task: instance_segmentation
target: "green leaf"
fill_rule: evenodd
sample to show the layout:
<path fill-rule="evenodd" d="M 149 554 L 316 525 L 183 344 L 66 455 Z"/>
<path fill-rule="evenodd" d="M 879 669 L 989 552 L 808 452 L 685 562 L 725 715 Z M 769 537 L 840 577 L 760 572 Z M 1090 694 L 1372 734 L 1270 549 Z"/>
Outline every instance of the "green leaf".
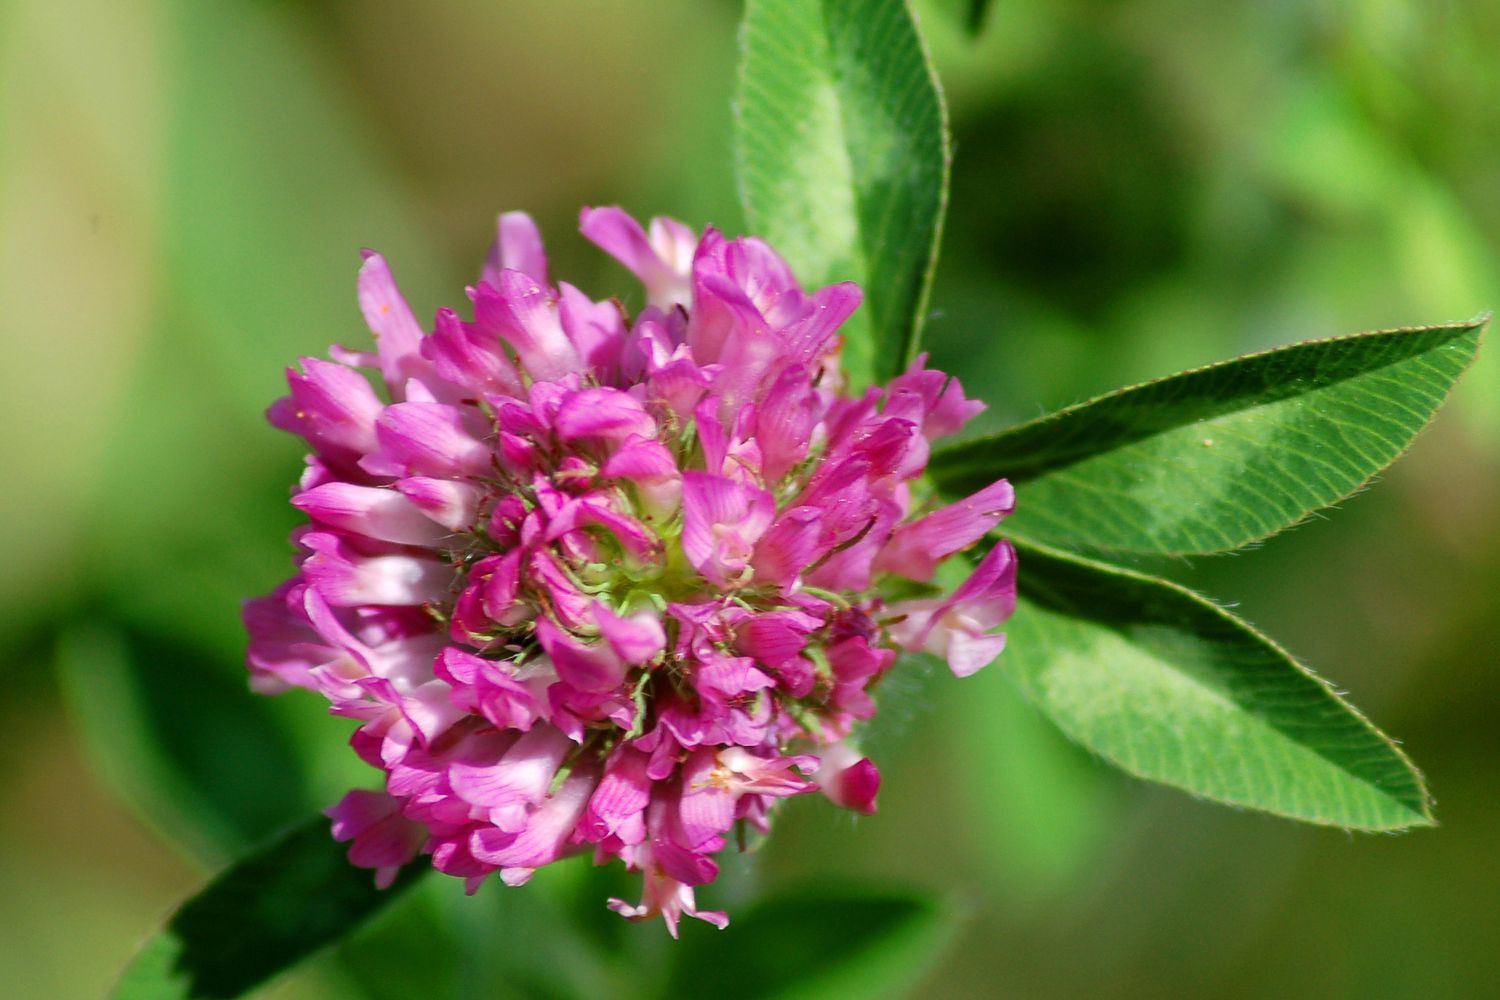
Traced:
<path fill-rule="evenodd" d="M 113 627 L 77 622 L 61 631 L 56 664 L 67 706 L 94 766 L 117 792 L 172 841 L 189 845 L 200 858 L 234 856 L 306 812 L 309 807 L 304 767 L 290 747 L 291 738 L 266 701 L 248 694 L 243 666 L 189 641 L 136 627 Z"/>
<path fill-rule="evenodd" d="M 1392 830 L 1432 823 L 1429 797 L 1416 770 L 1400 750 L 1322 680 L 1263 635 L 1226 610 L 1174 583 L 1021 543 L 1019 581 L 1021 597 L 1001 663 L 1035 705 L 1073 739 L 1131 774 L 1177 786 L 1202 797 L 1320 824 L 1369 830 Z"/>
<path fill-rule="evenodd" d="M 1035 906 L 1044 899 L 1063 897 L 1077 890 L 1081 879 L 1097 868 L 1103 851 L 1114 842 L 1120 829 L 1124 779 L 1096 757 L 1077 747 L 1026 702 L 1013 679 L 1002 670 L 987 669 L 948 689 L 952 771 L 957 787 L 983 788 L 986 793 L 962 797 L 960 822 L 972 832 L 971 839 L 1009 906 Z"/>
<path fill-rule="evenodd" d="M 990 5 L 990 0 L 967 0 L 966 7 L 965 28 L 972 35 L 979 35 L 983 30 Z"/>
<path fill-rule="evenodd" d="M 997 434 L 936 451 L 928 468 L 940 489 L 951 494 L 967 494 L 1005 475 L 1018 489 L 1017 511 L 1006 524 L 1007 533 L 1076 551 L 1171 555 L 1222 553 L 1270 536 L 1354 492 L 1398 457 L 1430 419 L 1476 353 L 1484 319 L 1457 324 L 1376 332 L 1298 344 L 1209 366 L 1123 389 Z"/>
<path fill-rule="evenodd" d="M 602 915 L 628 927 L 635 927 L 606 908 L 607 893 L 576 901 L 559 899 L 559 883 L 577 882 L 579 870 L 590 866 L 591 858 L 579 858 L 544 866 L 525 887 L 507 887 L 495 878 L 473 897 L 465 894 L 462 880 L 443 876 L 425 879 L 398 908 L 345 938 L 337 951 L 342 964 L 370 1000 L 467 1000 L 474 997 L 503 997 L 509 1000 L 570 1000 L 621 994 L 617 977 L 612 980 L 599 954 L 581 941 L 580 926 Z"/>
<path fill-rule="evenodd" d="M 407 866 L 390 889 L 376 890 L 371 871 L 351 866 L 346 857 L 346 846 L 332 840 L 328 820 L 318 815 L 257 852 L 237 862 L 186 903 L 132 961 L 112 995 L 115 1000 L 160 1000 L 238 997 L 321 948 L 341 938 L 431 868 L 424 863 Z"/>
<path fill-rule="evenodd" d="M 903 0 L 749 0 L 742 28 L 742 57 L 735 109 L 735 159 L 742 203 L 751 229 L 783 254 L 806 286 L 853 279 L 864 288 L 865 304 L 845 325 L 845 369 L 857 385 L 899 374 L 916 352 L 947 198 L 950 157 L 944 104 L 914 19 Z"/>
<path fill-rule="evenodd" d="M 762 902 L 742 914 L 732 914 L 730 928 L 722 932 L 686 921 L 667 997 L 721 1000 L 755 1000 L 901 996 L 938 957 L 952 923 L 949 915 L 930 899 L 894 890 L 856 890 L 834 889 L 785 894 Z"/>

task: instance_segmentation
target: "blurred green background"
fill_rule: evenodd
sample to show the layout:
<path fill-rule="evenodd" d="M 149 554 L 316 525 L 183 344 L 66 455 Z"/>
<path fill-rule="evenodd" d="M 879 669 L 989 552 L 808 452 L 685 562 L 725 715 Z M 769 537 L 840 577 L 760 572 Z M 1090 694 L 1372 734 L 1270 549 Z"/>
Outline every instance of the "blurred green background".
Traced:
<path fill-rule="evenodd" d="M 0 5 L 0 339 L 8 373 L 0 397 L 0 667 L 0 980 L 13 1000 L 97 996 L 169 907 L 240 847 L 370 778 L 312 695 L 260 700 L 245 693 L 237 605 L 287 574 L 298 444 L 261 421 L 294 357 L 364 340 L 352 286 L 361 245 L 385 251 L 420 315 L 462 299 L 501 210 L 525 207 L 543 224 L 557 273 L 601 296 L 629 284 L 574 232 L 578 206 L 609 203 L 739 230 L 728 151 L 737 4 L 717 1 L 402 4 L 388 0 L 5 0 Z M 1493 996 L 1499 982 L 1500 650 L 1500 352 L 1492 342 L 1443 415 L 1373 493 L 1244 555 L 1165 567 L 1282 638 L 1406 745 L 1431 780 L 1442 826 L 1405 837 L 1352 836 L 1222 809 L 1125 779 L 1059 741 L 992 669 L 962 683 L 915 668 L 887 688 L 875 742 L 886 778 L 879 815 L 855 821 L 817 801 L 794 801 L 753 865 L 735 865 L 709 905 L 822 879 L 889 881 L 938 894 L 956 923 L 909 992 L 934 997 Z M 957 150 L 951 211 L 928 337 L 935 361 L 993 404 L 988 423 L 1025 418 L 1114 385 L 1305 337 L 1468 317 L 1500 301 L 1500 3 L 1479 1 L 1271 2 L 998 0 L 977 40 L 961 31 L 965 1 L 918 3 L 951 103 Z M 573 865 L 521 891 L 490 885 L 471 902 L 435 878 L 351 942 L 271 989 L 280 997 L 543 996 L 603 990 L 562 928 L 589 874 Z M 649 973 L 668 944 L 659 927 L 623 927 L 612 934 Z"/>

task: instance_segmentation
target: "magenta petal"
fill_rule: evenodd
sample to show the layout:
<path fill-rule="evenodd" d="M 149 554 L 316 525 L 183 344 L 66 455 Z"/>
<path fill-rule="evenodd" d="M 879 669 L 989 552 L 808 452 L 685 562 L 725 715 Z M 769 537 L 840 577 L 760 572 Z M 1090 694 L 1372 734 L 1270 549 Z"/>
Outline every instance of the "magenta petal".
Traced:
<path fill-rule="evenodd" d="M 738 581 L 745 572 L 756 542 L 765 532 L 775 511 L 775 499 L 770 493 L 741 482 L 700 472 L 685 472 L 683 476 L 683 550 L 696 569 L 712 582 L 723 585 Z"/>
<path fill-rule="evenodd" d="M 452 570 L 440 561 L 404 555 L 365 556 L 356 552 L 333 533 L 310 533 L 302 537 L 301 544 L 313 553 L 303 565 L 303 572 L 310 583 L 331 606 L 380 605 L 414 606 L 437 601 L 446 594 Z"/>
<path fill-rule="evenodd" d="M 302 358 L 303 374 L 289 369 L 286 375 L 292 394 L 274 405 L 268 415 L 275 426 L 302 435 L 314 446 L 331 446 L 363 454 L 376 450 L 375 423 L 384 407 L 366 380 L 357 372 L 347 367 L 313 358 Z"/>
<path fill-rule="evenodd" d="M 683 767 L 683 791 L 680 802 L 679 817 L 685 847 L 690 851 L 701 850 L 730 829 L 735 820 L 735 807 L 734 796 L 723 783 L 715 780 L 714 774 L 717 764 L 713 750 L 698 750 Z"/>
<path fill-rule="evenodd" d="M 579 765 L 530 817 L 518 836 L 509 836 L 483 826 L 474 833 L 471 844 L 472 853 L 485 863 L 512 870 L 501 872 L 507 883 L 516 884 L 525 880 L 533 869 L 561 858 L 568 836 L 573 832 L 599 779 L 598 768 Z"/>
<path fill-rule="evenodd" d="M 471 804 L 484 807 L 498 807 L 519 803 L 535 803 L 541 801 L 572 743 L 564 734 L 551 726 L 538 726 L 525 734 L 496 762 L 486 765 L 456 762 L 447 771 L 455 793 Z"/>
<path fill-rule="evenodd" d="M 913 362 L 907 372 L 893 380 L 888 388 L 888 393 L 893 396 L 906 391 L 916 392 L 923 401 L 924 416 L 922 426 L 923 434 L 930 440 L 955 434 L 971 419 L 986 408 L 984 402 L 965 399 L 959 380 L 941 372 L 924 368 L 927 356 L 924 352 Z"/>
<path fill-rule="evenodd" d="M 833 780 L 833 795 L 838 802 L 846 807 L 865 814 L 873 814 L 876 810 L 876 798 L 880 783 L 880 777 L 877 767 L 867 758 L 863 758 L 838 774 Z"/>
<path fill-rule="evenodd" d="M 838 806 L 870 815 L 876 811 L 876 800 L 880 783 L 879 770 L 867 757 L 862 757 L 845 743 L 837 743 L 823 754 L 821 765 L 814 776 L 824 794 Z"/>
<path fill-rule="evenodd" d="M 973 635 L 955 629 L 949 634 L 945 652 L 945 657 L 954 675 L 961 678 L 969 676 L 995 660 L 1005 648 L 1006 638 L 1005 634 L 985 635 Z"/>
<path fill-rule="evenodd" d="M 332 835 L 336 841 L 353 841 L 349 854 L 349 861 L 356 866 L 377 869 L 377 887 L 384 889 L 391 885 L 399 868 L 415 858 L 427 835 L 423 825 L 405 819 L 400 812 L 400 800 L 380 792 L 351 790 L 337 804 L 324 812 L 332 819 Z"/>
<path fill-rule="evenodd" d="M 913 522 L 898 527 L 877 560 L 877 567 L 921 581 L 930 580 L 942 561 L 978 541 L 1015 507 L 1015 493 L 1009 483 L 1002 479 L 964 499 L 948 505 Z"/>
<path fill-rule="evenodd" d="M 711 881 L 717 874 L 717 867 L 710 859 L 700 858 L 701 864 L 695 862 L 696 856 L 667 844 L 657 844 L 641 866 L 645 870 L 642 903 L 633 906 L 618 898 L 608 900 L 609 909 L 631 920 L 642 920 L 661 916 L 674 940 L 678 935 L 678 923 L 685 913 L 721 929 L 727 926 L 729 918 L 722 912 L 697 910 L 693 886 Z M 683 882 L 674 876 L 674 871 L 687 875 L 691 882 Z"/>
<path fill-rule="evenodd" d="M 811 297 L 807 313 L 784 331 L 788 354 L 802 363 L 808 363 L 823 350 L 828 340 L 861 303 L 863 295 L 859 286 L 852 282 L 844 282 L 821 289 Z"/>
<path fill-rule="evenodd" d="M 520 375 L 497 334 L 478 325 L 464 323 L 452 309 L 439 309 L 435 317 L 433 334 L 422 342 L 421 349 L 424 357 L 431 361 L 438 375 L 452 383 L 467 387 L 471 390 L 515 396 L 520 395 L 523 387 Z"/>
<path fill-rule="evenodd" d="M 808 635 L 822 624 L 815 617 L 798 612 L 772 612 L 757 615 L 751 618 L 738 634 L 738 647 L 747 655 L 772 667 L 780 667 L 800 654 L 807 644 Z"/>
<path fill-rule="evenodd" d="M 643 664 L 651 662 L 666 647 L 666 636 L 659 618 L 648 612 L 642 612 L 626 617 L 618 616 L 603 603 L 595 602 L 594 614 L 603 637 L 617 655 L 628 664 Z"/>
<path fill-rule="evenodd" d="M 458 481 L 425 477 L 412 477 L 396 481 L 395 488 L 426 516 L 436 523 L 453 532 L 467 530 L 473 527 L 482 493 L 479 487 Z"/>
<path fill-rule="evenodd" d="M 604 476 L 629 479 L 639 484 L 646 484 L 678 478 L 679 471 L 671 451 L 654 438 L 637 438 L 628 440 L 611 455 L 601 470 Z"/>
<path fill-rule="evenodd" d="M 825 536 L 823 512 L 817 507 L 799 506 L 786 511 L 781 516 L 756 545 L 753 561 L 757 580 L 763 580 L 781 587 L 788 587 L 825 552 L 832 548 L 832 541 Z"/>
<path fill-rule="evenodd" d="M 621 262 L 646 286 L 650 302 L 661 307 L 689 301 L 689 283 L 688 274 L 697 240 L 687 227 L 673 220 L 661 218 L 652 220 L 650 237 L 635 220 L 619 207 L 583 208 L 580 217 L 580 229 L 584 236 Z"/>
<path fill-rule="evenodd" d="M 762 474 L 768 483 L 779 482 L 790 470 L 807 456 L 820 408 L 818 395 L 811 387 L 811 376 L 807 369 L 800 366 L 786 369 L 777 379 L 757 413 L 756 436 L 763 457 Z"/>
<path fill-rule="evenodd" d="M 657 430 L 656 423 L 636 399 L 618 390 L 606 388 L 594 388 L 572 393 L 564 399 L 555 419 L 555 429 L 563 442 L 591 438 L 621 441 L 633 435 L 643 438 L 654 438 Z"/>
<path fill-rule="evenodd" d="M 514 270 L 525 274 L 541 284 L 550 284 L 547 263 L 542 240 L 534 221 L 526 212 L 514 211 L 501 214 L 497 221 L 497 237 L 481 273 L 481 280 L 493 286 L 497 285 L 499 273 L 502 269 Z"/>
<path fill-rule="evenodd" d="M 475 292 L 475 324 L 491 329 L 513 347 L 532 379 L 543 380 L 558 379 L 579 370 L 582 364 L 575 348 L 563 329 L 556 299 L 550 288 L 534 278 L 516 270 L 501 270 L 495 287 L 481 285 Z"/>
<path fill-rule="evenodd" d="M 408 402 L 387 407 L 377 423 L 377 432 L 384 455 L 409 476 L 457 477 L 482 475 L 490 469 L 490 450 L 469 432 L 458 407 L 440 403 Z"/>
<path fill-rule="evenodd" d="M 909 650 L 922 649 L 947 659 L 954 672 L 962 676 L 971 674 L 992 660 L 1003 650 L 1003 636 L 988 634 L 1013 613 L 1016 599 L 1016 563 L 1014 550 L 1009 542 L 1001 541 L 989 552 L 966 581 L 946 599 L 907 602 L 891 608 L 903 617 L 889 629 L 893 639 Z"/>
<path fill-rule="evenodd" d="M 600 383 L 611 384 L 616 381 L 626 342 L 625 318 L 619 303 L 612 301 L 595 303 L 577 288 L 565 282 L 560 285 L 559 317 L 565 333 L 573 344 L 583 363 Z"/>
<path fill-rule="evenodd" d="M 647 774 L 647 756 L 623 744 L 612 753 L 601 781 L 591 798 L 582 826 L 588 839 L 597 842 L 608 836 L 617 836 L 624 844 L 638 844 L 645 838 L 644 812 L 650 799 L 652 783 Z"/>
<path fill-rule="evenodd" d="M 711 859 L 685 846 L 665 840 L 658 840 L 653 842 L 653 854 L 665 874 L 687 886 L 696 886 L 711 882 L 718 875 L 718 865 Z"/>
<path fill-rule="evenodd" d="M 400 544 L 432 547 L 450 535 L 448 531 L 429 517 L 406 497 L 393 490 L 332 482 L 299 493 L 292 500 L 293 505 L 328 525 L 378 540 Z"/>
<path fill-rule="evenodd" d="M 529 730 L 541 714 L 541 708 L 532 692 L 499 663 L 479 657 L 453 646 L 447 646 L 439 655 L 434 665 L 435 674 L 450 685 L 452 703 L 464 711 L 482 716 L 496 726 L 521 731 Z"/>
<path fill-rule="evenodd" d="M 719 780 L 725 783 L 735 795 L 754 795 L 782 797 L 813 790 L 818 786 L 795 772 L 812 773 L 819 765 L 819 759 L 811 756 L 781 757 L 760 757 L 741 747 L 729 747 L 717 752 Z"/>
<path fill-rule="evenodd" d="M 736 657 L 719 655 L 701 665 L 695 679 L 701 694 L 708 698 L 721 701 L 762 690 L 774 686 L 775 680 L 755 666 L 753 660 L 747 657 Z"/>
<path fill-rule="evenodd" d="M 545 617 L 536 622 L 536 637 L 551 659 L 560 679 L 580 691 L 602 692 L 616 688 L 623 681 L 627 665 L 605 641 L 586 645 L 554 625 Z"/>
<path fill-rule="evenodd" d="M 397 287 L 385 259 L 378 253 L 366 250 L 366 259 L 359 272 L 358 285 L 359 304 L 365 319 L 376 340 L 379 363 L 387 385 L 395 393 L 410 378 L 423 372 L 426 366 L 419 352 L 424 333 Z"/>
<path fill-rule="evenodd" d="M 993 627 L 1008 619 L 1014 610 L 1016 597 L 1016 558 L 1014 549 L 1008 541 L 1000 541 L 980 562 L 970 576 L 943 605 L 944 609 L 961 609 L 986 627 Z"/>

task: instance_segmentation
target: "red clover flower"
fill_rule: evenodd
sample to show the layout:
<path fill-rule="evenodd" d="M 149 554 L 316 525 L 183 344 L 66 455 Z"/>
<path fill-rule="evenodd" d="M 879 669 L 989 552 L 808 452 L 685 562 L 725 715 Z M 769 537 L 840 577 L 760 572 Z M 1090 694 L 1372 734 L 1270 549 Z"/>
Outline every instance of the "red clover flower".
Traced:
<path fill-rule="evenodd" d="M 492 872 L 516 886 L 545 864 L 587 850 L 644 874 L 641 902 L 608 901 L 632 920 L 661 915 L 674 935 L 682 913 L 724 926 L 725 914 L 697 910 L 694 888 L 710 882 L 738 823 L 764 831 L 777 799 L 817 790 L 852 811 L 873 812 L 880 774 L 854 745 L 856 726 L 876 712 L 872 692 L 902 649 L 933 652 L 964 677 L 998 656 L 1014 601 L 1015 554 L 1001 541 L 951 594 L 930 584 L 941 563 L 980 541 L 1015 503 L 1004 479 L 959 502 L 932 510 L 919 484 L 933 440 L 956 433 L 984 404 L 966 399 L 957 380 L 917 363 L 887 385 L 849 396 L 839 368 L 840 326 L 862 299 L 851 282 L 805 294 L 786 264 L 767 244 L 657 218 L 645 229 L 618 208 L 584 209 L 582 232 L 642 280 L 648 304 L 632 321 L 618 301 L 595 302 L 569 283 L 552 284 L 539 235 L 528 215 L 507 213 L 471 298 L 472 321 L 441 308 L 429 333 L 420 328 L 380 255 L 368 253 L 358 278 L 359 302 L 377 343 L 373 354 L 333 348 L 331 362 L 306 357 L 268 418 L 312 447 L 294 503 L 311 521 L 295 533 L 298 573 L 269 596 L 246 604 L 253 686 L 265 693 L 303 686 L 329 698 L 334 713 L 359 720 L 352 748 L 384 774 L 384 791 L 351 791 L 328 812 L 353 864 L 375 869 L 382 886 L 419 853 L 475 890 Z"/>

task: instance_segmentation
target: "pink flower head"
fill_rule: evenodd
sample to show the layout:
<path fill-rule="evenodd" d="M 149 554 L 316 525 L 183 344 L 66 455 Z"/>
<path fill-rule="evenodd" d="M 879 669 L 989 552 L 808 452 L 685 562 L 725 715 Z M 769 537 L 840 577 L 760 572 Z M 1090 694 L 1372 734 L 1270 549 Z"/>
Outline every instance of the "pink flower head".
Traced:
<path fill-rule="evenodd" d="M 724 914 L 698 910 L 694 891 L 716 878 L 716 860 L 744 824 L 764 831 L 779 799 L 816 791 L 854 812 L 874 812 L 880 771 L 854 748 L 859 723 L 875 714 L 874 692 L 902 649 L 940 655 L 962 677 L 997 656 L 1014 599 L 1014 553 L 1000 542 L 951 595 L 930 584 L 941 563 L 978 544 L 1015 503 L 1003 479 L 954 505 L 928 507 L 921 481 L 931 440 L 954 433 L 981 407 L 921 358 L 888 386 L 844 396 L 837 329 L 861 300 L 851 283 L 806 293 L 770 246 L 657 218 L 644 228 L 618 208 L 585 209 L 582 231 L 645 283 L 647 307 L 636 317 L 551 279 L 536 226 L 521 212 L 501 216 L 497 241 L 470 295 L 472 319 L 442 308 L 428 332 L 417 323 L 380 255 L 368 254 L 357 287 L 376 351 L 333 350 L 334 362 L 306 358 L 269 418 L 305 439 L 314 453 L 293 502 L 312 522 L 297 532 L 298 573 L 269 596 L 246 604 L 253 685 L 262 692 L 308 687 L 358 723 L 352 748 L 384 774 L 384 791 L 352 791 L 329 812 L 354 864 L 375 869 L 382 885 L 418 853 L 474 889 L 491 874 L 518 885 L 539 867 L 579 852 L 621 861 L 644 876 L 641 902 L 609 901 L 630 919 L 662 916 L 674 934 L 683 913 L 723 926 Z"/>

